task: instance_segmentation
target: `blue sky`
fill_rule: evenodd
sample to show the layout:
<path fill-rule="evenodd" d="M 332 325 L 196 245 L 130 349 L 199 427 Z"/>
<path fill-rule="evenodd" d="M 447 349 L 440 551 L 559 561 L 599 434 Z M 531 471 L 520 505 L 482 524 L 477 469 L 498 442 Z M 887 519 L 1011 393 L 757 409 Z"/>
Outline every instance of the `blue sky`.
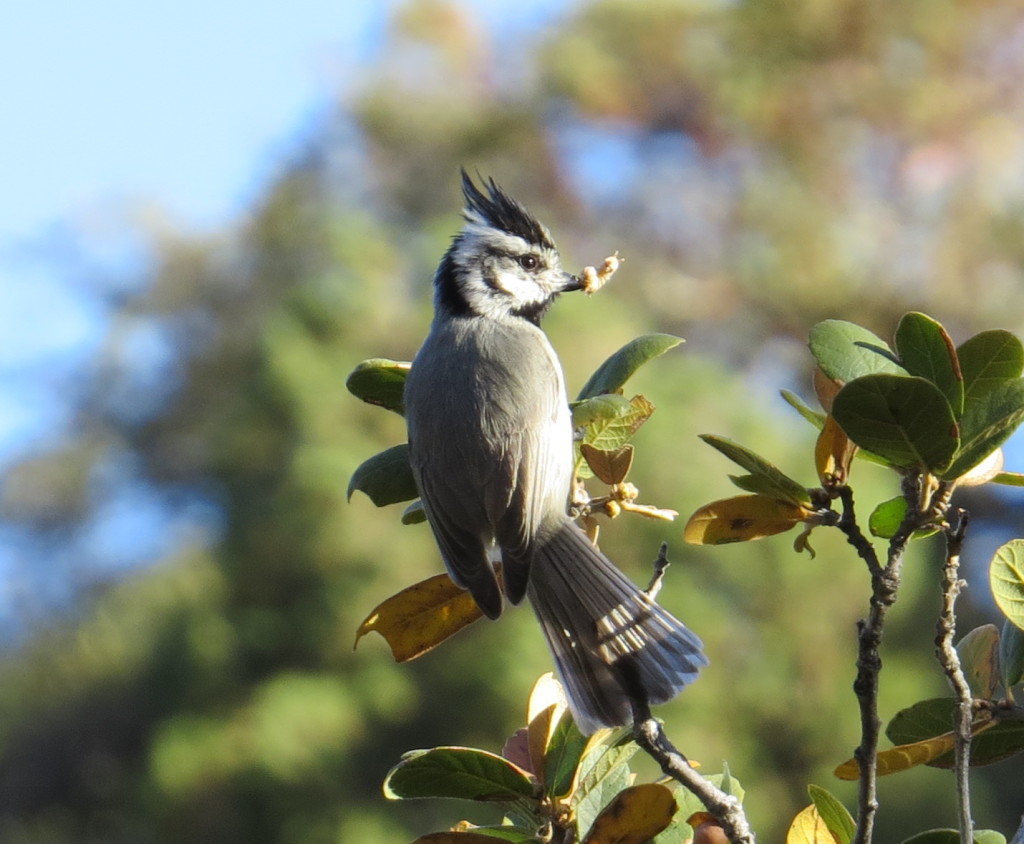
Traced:
<path fill-rule="evenodd" d="M 77 291 L 52 244 L 68 242 L 54 234 L 82 233 L 90 262 L 114 273 L 141 257 L 117 226 L 117 209 L 156 209 L 178 227 L 210 230 L 228 224 L 258 196 L 314 122 L 347 90 L 364 78 L 398 0 L 293 0 L 289 3 L 216 0 L 58 2 L 43 0 L 9 9 L 0 28 L 0 94 L 5 116 L 0 158 L 0 467 L 24 447 L 39 445 L 60 428 L 66 407 L 53 383 L 101 341 L 104 327 L 94 300 Z M 541 0 L 487 0 L 472 5 L 489 22 L 520 32 L 566 4 Z"/>
<path fill-rule="evenodd" d="M 84 263 L 96 277 L 143 279 L 146 256 L 123 220 L 145 209 L 180 230 L 202 232 L 227 227 L 257 199 L 322 116 L 368 75 L 398 0 L 292 0 L 288 3 L 232 0 L 96 0 L 90 3 L 43 0 L 7 8 L 0 26 L 0 96 L 4 117 L 0 143 L 0 471 L 25 454 L 60 442 L 73 425 L 71 397 L 79 373 L 106 337 L 108 314 L 94 292 L 76 283 Z M 161 555 L 179 523 L 186 529 L 211 517 L 186 501 L 174 515 L 152 492 L 136 486 L 104 500 L 102 511 L 67 557 L 89 557 L 109 572 Z M 72 594 L 73 563 L 56 550 L 41 569 L 37 551 L 0 523 L 0 641 L 27 595 L 31 604 L 59 606 Z M 566 0 L 471 0 L 472 9 L 507 38 L 526 34 L 567 7 Z M 115 470 L 130 478 L 131 466 Z"/>

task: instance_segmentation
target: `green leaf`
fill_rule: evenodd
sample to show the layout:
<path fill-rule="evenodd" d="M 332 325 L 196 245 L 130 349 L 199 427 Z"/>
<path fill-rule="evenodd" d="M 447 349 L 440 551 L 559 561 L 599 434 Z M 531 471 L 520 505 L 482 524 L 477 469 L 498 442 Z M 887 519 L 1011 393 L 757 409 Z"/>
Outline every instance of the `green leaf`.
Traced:
<path fill-rule="evenodd" d="M 684 342 L 682 338 L 660 333 L 641 336 L 629 342 L 613 354 L 598 367 L 581 390 L 577 399 L 582 400 L 604 394 L 617 393 L 640 366 Z"/>
<path fill-rule="evenodd" d="M 964 381 L 965 407 L 1001 384 L 1021 377 L 1024 372 L 1024 346 L 1014 334 L 1001 328 L 982 332 L 972 337 L 959 346 L 957 352 Z"/>
<path fill-rule="evenodd" d="M 621 395 L 602 395 L 583 400 L 572 405 L 572 420 L 574 428 L 583 428 L 591 425 L 613 421 L 622 417 L 629 413 L 632 407 L 630 401 Z"/>
<path fill-rule="evenodd" d="M 579 781 L 571 801 L 575 809 L 578 836 L 580 840 L 591 827 L 596 818 L 613 797 L 631 784 L 633 778 L 627 763 L 639 748 L 633 741 L 622 744 L 607 746 L 599 746 L 581 760 Z"/>
<path fill-rule="evenodd" d="M 999 548 L 990 565 L 990 584 L 994 599 L 1006 618 L 1018 627 L 1024 629 L 1024 539 L 1014 539 Z"/>
<path fill-rule="evenodd" d="M 870 515 L 868 524 L 870 532 L 877 537 L 890 540 L 896 533 L 905 518 L 907 510 L 907 500 L 902 496 L 897 496 L 879 504 Z"/>
<path fill-rule="evenodd" d="M 956 701 L 952 698 L 937 698 L 920 702 L 897 713 L 885 728 L 886 735 L 897 746 L 926 740 L 947 734 L 953 729 Z M 974 736 L 972 740 L 970 763 L 972 767 L 990 764 L 1024 753 L 1024 722 L 1008 720 L 999 723 Z M 930 766 L 949 769 L 953 767 L 955 753 L 951 750 L 926 763 Z"/>
<path fill-rule="evenodd" d="M 826 415 L 820 411 L 816 411 L 805 403 L 800 397 L 788 390 L 780 390 L 781 397 L 797 411 L 804 418 L 813 425 L 820 430 L 824 426 Z"/>
<path fill-rule="evenodd" d="M 589 444 L 602 451 L 613 451 L 625 445 L 654 412 L 654 405 L 642 395 L 638 395 L 626 402 L 625 411 L 616 415 L 595 419 L 586 425 L 581 442 Z M 585 402 L 603 402 L 610 399 L 622 399 L 617 396 L 602 396 L 596 399 L 590 399 Z M 579 471 L 580 477 L 589 477 L 589 467 L 583 467 L 586 471 Z"/>
<path fill-rule="evenodd" d="M 438 747 L 432 749 L 410 751 L 387 774 L 383 786 L 385 796 L 390 799 L 449 798 L 491 802 L 512 802 L 537 798 L 537 785 L 526 772 L 499 756 L 479 749 L 460 747 Z"/>
<path fill-rule="evenodd" d="M 948 466 L 959 444 L 956 424 L 949 404 L 937 387 L 922 377 L 877 374 L 860 377 L 846 384 L 835 397 L 832 412 L 836 420 L 851 439 L 859 446 L 890 461 L 895 466 L 935 472 Z"/>
<path fill-rule="evenodd" d="M 991 479 L 991 483 L 1009 486 L 1020 487 L 1024 487 L 1024 474 L 1012 472 L 1000 472 Z"/>
<path fill-rule="evenodd" d="M 544 758 L 544 781 L 548 796 L 561 797 L 567 795 L 572 787 L 579 762 L 588 740 L 580 731 L 570 713 L 566 711 L 559 720 L 551 736 Z"/>
<path fill-rule="evenodd" d="M 811 498 L 807 489 L 756 453 L 726 438 L 705 434 L 699 437 L 752 474 L 741 478 L 731 476 L 734 483 L 746 490 L 799 505 L 811 507 Z"/>
<path fill-rule="evenodd" d="M 833 795 L 825 789 L 811 783 L 808 787 L 808 793 L 822 820 L 830 831 L 837 839 L 839 844 L 850 844 L 856 831 L 855 822 L 846 807 Z"/>
<path fill-rule="evenodd" d="M 1018 683 L 1024 681 L 1024 631 L 1008 619 L 1003 624 L 1000 637 L 999 650 L 999 663 L 1003 685 L 1007 690 Z"/>
<path fill-rule="evenodd" d="M 901 319 L 895 334 L 895 343 L 901 364 L 912 375 L 921 376 L 935 385 L 946 398 L 957 419 L 963 411 L 965 390 L 956 349 L 949 335 L 940 323 L 922 313 L 909 312 Z"/>
<path fill-rule="evenodd" d="M 407 444 L 402 444 L 388 449 L 370 458 L 358 467 L 351 477 L 347 491 L 348 500 L 356 490 L 364 492 L 379 507 L 410 500 L 418 497 L 418 492 L 409 462 Z"/>
<path fill-rule="evenodd" d="M 970 630 L 957 644 L 956 648 L 964 674 L 976 698 L 991 699 L 999 682 L 998 671 L 998 653 L 1000 638 L 999 630 L 993 624 L 986 624 Z"/>
<path fill-rule="evenodd" d="M 853 323 L 840 320 L 825 320 L 812 327 L 809 336 L 809 347 L 819 367 L 829 379 L 845 383 L 866 375 L 882 373 L 895 374 L 907 374 L 888 345 L 872 332 Z"/>
<path fill-rule="evenodd" d="M 967 405 L 960 423 L 961 445 L 955 459 L 941 476 L 946 479 L 954 479 L 965 474 L 1003 444 L 1024 420 L 1024 380 L 1019 379 L 1000 384 Z"/>
<path fill-rule="evenodd" d="M 346 379 L 346 386 L 352 394 L 368 403 L 382 407 L 404 415 L 404 387 L 412 363 L 375 358 L 361 362 Z"/>

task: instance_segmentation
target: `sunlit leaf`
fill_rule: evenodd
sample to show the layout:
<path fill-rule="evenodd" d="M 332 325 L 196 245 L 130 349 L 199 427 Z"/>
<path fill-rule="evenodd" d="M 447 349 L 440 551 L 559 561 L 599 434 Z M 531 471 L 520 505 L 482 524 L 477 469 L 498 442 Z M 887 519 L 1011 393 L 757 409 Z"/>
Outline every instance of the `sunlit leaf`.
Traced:
<path fill-rule="evenodd" d="M 948 402 L 934 385 L 921 377 L 877 374 L 862 377 L 846 384 L 834 400 L 832 412 L 836 420 L 857 445 L 885 458 L 897 467 L 913 467 L 929 471 L 939 471 L 948 466 L 959 444 L 957 426 Z"/>
<path fill-rule="evenodd" d="M 786 835 L 785 844 L 836 844 L 837 840 L 820 815 L 816 806 L 812 804 L 800 812 L 794 819 Z"/>
<path fill-rule="evenodd" d="M 694 544 L 716 545 L 762 538 L 789 530 L 810 515 L 810 511 L 791 503 L 759 495 L 749 495 L 720 500 L 704 506 L 691 515 L 684 529 L 684 540 Z"/>
<path fill-rule="evenodd" d="M 1008 472 L 1003 471 L 996 474 L 991 480 L 992 483 L 1009 486 L 1024 487 L 1024 473 Z"/>
<path fill-rule="evenodd" d="M 993 481 L 1002 474 L 1002 470 L 1004 463 L 1004 454 L 1002 448 L 997 448 L 965 474 L 960 476 L 957 481 L 959 487 L 979 486 Z"/>
<path fill-rule="evenodd" d="M 982 331 L 958 346 L 957 352 L 964 381 L 965 407 L 1001 384 L 1021 377 L 1024 372 L 1024 346 L 1013 333 L 1000 329 Z"/>
<path fill-rule="evenodd" d="M 834 319 L 821 322 L 814 326 L 809 333 L 809 347 L 818 365 L 827 377 L 844 384 L 866 375 L 881 373 L 898 374 L 907 374 L 888 345 L 871 331 L 853 323 Z"/>
<path fill-rule="evenodd" d="M 1008 619 L 1004 623 L 1000 634 L 999 661 L 1001 676 L 1004 687 L 1008 689 L 1024 680 L 1024 631 Z"/>
<path fill-rule="evenodd" d="M 828 415 L 815 444 L 815 463 L 819 479 L 824 486 L 841 485 L 847 482 L 851 462 L 858 449 L 832 415 Z"/>
<path fill-rule="evenodd" d="M 907 512 L 907 500 L 902 496 L 897 496 L 880 503 L 871 513 L 868 524 L 870 532 L 875 536 L 885 539 L 891 539 L 899 529 Z M 933 535 L 938 531 L 939 527 L 927 527 L 913 532 L 913 538 L 918 539 Z"/>
<path fill-rule="evenodd" d="M 416 750 L 405 754 L 400 762 L 390 770 L 385 779 L 383 787 L 385 796 L 390 799 L 447 798 L 492 802 L 512 802 L 537 796 L 537 786 L 529 774 L 502 757 L 479 749 L 460 747 L 439 747 L 427 750 Z"/>
<path fill-rule="evenodd" d="M 880 503 L 873 511 L 869 517 L 868 526 L 870 531 L 874 536 L 886 539 L 890 539 L 895 535 L 902 523 L 907 513 L 907 500 L 902 496 L 897 496 Z"/>
<path fill-rule="evenodd" d="M 811 502 L 807 489 L 798 482 L 790 478 L 764 458 L 747 448 L 726 438 L 707 434 L 699 435 L 701 439 L 741 466 L 757 478 L 757 492 L 773 498 L 789 502 L 793 504 L 810 506 Z"/>
<path fill-rule="evenodd" d="M 622 395 L 600 395 L 574 403 L 572 407 L 572 419 L 574 428 L 581 428 L 600 423 L 606 423 L 620 418 L 629 413 L 632 408 L 629 400 Z"/>
<path fill-rule="evenodd" d="M 346 387 L 352 394 L 368 403 L 382 407 L 404 415 L 404 388 L 407 376 L 411 368 L 411 363 L 384 359 L 370 359 L 359 364 L 347 378 Z"/>
<path fill-rule="evenodd" d="M 967 405 L 960 423 L 961 445 L 954 461 L 942 474 L 943 478 L 952 479 L 965 474 L 982 461 L 992 452 L 1003 444 L 1024 420 L 1024 380 L 1019 379 L 997 385 L 982 396 Z"/>
<path fill-rule="evenodd" d="M 675 814 L 677 806 L 671 790 L 665 786 L 657 783 L 646 783 L 628 788 L 619 793 L 597 817 L 584 839 L 582 844 L 643 844 L 667 827 Z"/>
<path fill-rule="evenodd" d="M 1024 629 L 1024 539 L 1014 539 L 1000 547 L 997 551 L 990 565 L 990 584 L 995 601 L 1005 616 L 1018 627 Z"/>
<path fill-rule="evenodd" d="M 897 713 L 886 727 L 886 734 L 896 745 L 907 745 L 939 738 L 952 740 L 952 732 L 956 703 L 953 698 L 938 698 L 920 702 Z M 1024 752 L 1024 723 L 1012 720 L 1001 721 L 980 715 L 971 728 L 973 736 L 970 762 L 972 767 L 991 764 Z M 935 767 L 951 768 L 955 761 L 951 749 L 926 763 Z"/>
<path fill-rule="evenodd" d="M 964 384 L 956 349 L 952 340 L 942 325 L 927 315 L 911 311 L 902 317 L 895 333 L 895 345 L 901 364 L 912 375 L 921 376 L 935 385 L 947 400 L 955 417 L 959 417 L 964 407 Z"/>
<path fill-rule="evenodd" d="M 588 399 L 599 395 L 619 392 L 639 367 L 684 342 L 682 338 L 666 334 L 651 334 L 639 337 L 631 341 L 614 353 L 598 367 L 579 393 L 577 400 Z"/>
<path fill-rule="evenodd" d="M 574 782 L 577 767 L 588 740 L 580 731 L 570 713 L 565 711 L 560 718 L 554 723 L 544 758 L 543 774 L 546 791 L 550 796 L 563 797 L 570 792 Z"/>
<path fill-rule="evenodd" d="M 992 624 L 986 624 L 970 630 L 957 644 L 956 648 L 963 672 L 976 698 L 991 699 L 999 682 L 998 669 L 999 630 Z"/>
<path fill-rule="evenodd" d="M 952 731 L 941 735 L 910 744 L 902 745 L 881 751 L 877 754 L 877 776 L 884 776 L 905 771 L 917 766 L 931 762 L 952 750 L 954 743 Z M 859 767 L 853 758 L 834 769 L 834 773 L 837 778 L 849 781 L 857 780 L 859 776 Z"/>
<path fill-rule="evenodd" d="M 533 771 L 538 772 L 543 784 L 544 762 L 550 739 L 556 725 L 568 709 L 566 697 L 564 689 L 553 673 L 549 672 L 540 676 L 531 691 L 528 703 L 527 725 L 530 758 Z"/>
<path fill-rule="evenodd" d="M 364 461 L 353 474 L 348 485 L 347 496 L 350 500 L 355 491 L 362 491 L 379 507 L 414 499 L 419 495 L 409 462 L 408 444 L 401 444 L 388 449 Z"/>
<path fill-rule="evenodd" d="M 788 390 L 781 390 L 780 394 L 782 398 L 810 423 L 819 429 L 823 426 L 826 416 L 827 415 L 810 407 L 795 394 Z"/>
<path fill-rule="evenodd" d="M 617 743 L 607 743 L 610 737 L 606 737 L 605 743 L 595 745 L 590 741 L 580 761 L 576 787 L 572 793 L 571 803 L 575 810 L 577 830 L 579 838 L 590 829 L 603 808 L 618 794 L 632 784 L 633 776 L 628 766 L 629 761 L 639 748 L 633 741 L 624 741 Z"/>
<path fill-rule="evenodd" d="M 588 443 L 581 443 L 581 454 L 596 477 L 604 483 L 610 486 L 620 483 L 626 478 L 632 465 L 634 450 L 633 445 L 627 444 L 615 450 L 601 450 Z"/>
<path fill-rule="evenodd" d="M 820 817 L 839 844 L 850 844 L 855 834 L 856 824 L 850 813 L 838 799 L 824 788 L 812 784 L 807 787 L 809 795 Z"/>
<path fill-rule="evenodd" d="M 384 637 L 391 649 L 396 662 L 404 662 L 417 658 L 481 617 L 481 612 L 469 592 L 455 585 L 446 574 L 441 574 L 415 584 L 392 596 L 380 604 L 366 617 L 357 630 L 356 643 L 369 632 L 376 632 Z"/>
<path fill-rule="evenodd" d="M 838 381 L 828 377 L 822 370 L 819 365 L 813 368 L 812 378 L 812 382 L 815 394 L 818 399 L 819 403 L 826 413 L 830 412 L 834 398 L 845 382 Z"/>

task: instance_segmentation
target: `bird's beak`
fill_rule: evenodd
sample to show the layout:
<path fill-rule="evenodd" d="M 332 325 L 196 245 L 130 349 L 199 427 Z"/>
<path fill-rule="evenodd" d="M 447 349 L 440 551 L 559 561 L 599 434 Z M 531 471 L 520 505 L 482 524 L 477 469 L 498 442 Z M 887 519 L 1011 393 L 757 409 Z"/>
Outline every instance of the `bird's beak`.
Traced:
<path fill-rule="evenodd" d="M 578 276 L 567 273 L 565 273 L 560 286 L 560 292 L 571 292 L 578 291 L 583 289 L 583 282 Z"/>

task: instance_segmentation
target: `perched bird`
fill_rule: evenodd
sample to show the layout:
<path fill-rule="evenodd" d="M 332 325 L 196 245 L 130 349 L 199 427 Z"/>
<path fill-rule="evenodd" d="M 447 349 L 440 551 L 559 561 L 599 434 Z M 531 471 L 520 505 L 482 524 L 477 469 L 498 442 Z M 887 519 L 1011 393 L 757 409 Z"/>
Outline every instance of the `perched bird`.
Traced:
<path fill-rule="evenodd" d="M 632 700 L 655 704 L 671 700 L 707 663 L 699 638 L 622 574 L 567 514 L 574 464 L 573 431 L 561 365 L 539 322 L 559 293 L 580 289 L 581 280 L 561 270 L 557 249 L 548 230 L 491 179 L 482 191 L 462 170 L 465 224 L 440 262 L 434 278 L 434 319 L 428 336 L 416 356 L 404 389 L 411 465 L 425 511 L 451 579 L 470 592 L 484 614 L 493 619 L 502 614 L 503 596 L 516 605 L 527 596 L 543 628 L 578 727 L 587 735 L 602 726 L 620 726 L 632 721 Z M 488 557 L 493 544 L 501 550 L 503 591 Z"/>

